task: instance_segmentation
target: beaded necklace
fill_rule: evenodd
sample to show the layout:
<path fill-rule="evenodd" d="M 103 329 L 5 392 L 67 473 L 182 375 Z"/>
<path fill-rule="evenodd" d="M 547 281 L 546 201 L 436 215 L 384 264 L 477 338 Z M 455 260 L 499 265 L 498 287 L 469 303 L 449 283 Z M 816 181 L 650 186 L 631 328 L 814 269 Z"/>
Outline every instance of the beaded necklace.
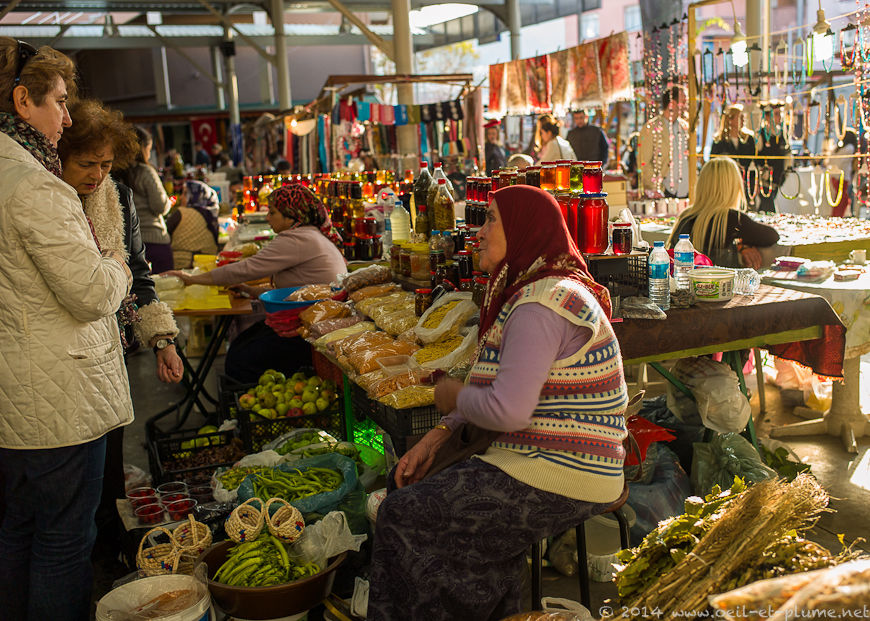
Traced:
<path fill-rule="evenodd" d="M 803 61 L 806 54 L 806 43 L 802 40 L 798 40 L 793 44 L 792 51 L 792 69 L 791 67 L 792 83 L 793 87 L 798 87 L 805 84 L 807 76 L 807 70 L 804 62 Z M 796 71 L 799 61 L 801 65 L 800 72 Z M 799 53 L 795 50 L 800 45 L 800 51 Z M 800 75 L 800 82 L 798 79 L 798 75 Z"/>
<path fill-rule="evenodd" d="M 839 32 L 839 53 L 842 70 L 850 69 L 854 66 L 859 39 L 859 35 L 857 31 L 852 37 L 851 54 L 845 48 L 845 33 L 859 30 L 855 24 L 850 23 Z"/>
<path fill-rule="evenodd" d="M 834 104 L 834 127 L 838 140 L 842 144 L 846 134 L 848 119 L 848 103 L 844 95 L 840 94 Z M 843 114 L 841 120 L 840 111 L 840 105 L 843 105 Z"/>
<path fill-rule="evenodd" d="M 826 195 L 829 204 L 832 206 L 838 205 L 841 200 L 843 192 L 845 171 L 841 170 L 836 199 L 831 199 L 830 188 L 831 185 L 830 180 L 830 172 L 826 171 L 825 185 Z"/>
<path fill-rule="evenodd" d="M 822 116 L 823 116 L 820 103 L 814 100 L 810 99 L 805 107 L 806 123 L 806 128 L 810 136 L 817 135 L 821 123 Z M 815 126 L 814 128 L 810 129 L 810 124 L 811 112 L 813 107 L 818 107 L 819 109 Z"/>
<path fill-rule="evenodd" d="M 782 181 L 780 185 L 780 194 L 788 200 L 792 200 L 796 198 L 800 193 L 801 185 L 800 177 L 795 171 L 793 166 L 790 166 L 785 172 Z M 798 184 L 795 193 L 791 196 L 787 195 L 783 189 L 784 185 L 789 173 L 793 174 L 797 180 Z"/>
<path fill-rule="evenodd" d="M 773 70 L 774 74 L 774 82 L 777 88 L 781 90 L 786 89 L 788 78 L 788 57 L 789 49 L 785 39 L 781 39 L 774 52 Z M 777 60 L 778 56 L 782 56 L 782 71 L 780 72 Z"/>
<path fill-rule="evenodd" d="M 825 179 L 826 172 L 819 172 L 818 185 L 816 183 L 816 178 L 813 172 L 810 172 L 810 179 L 811 182 L 809 190 L 815 208 L 821 207 L 824 189 L 822 185 Z"/>
<path fill-rule="evenodd" d="M 747 189 L 747 193 L 750 203 L 754 203 L 759 191 L 759 186 L 760 182 L 758 169 L 754 161 L 752 161 L 746 170 L 745 179 Z M 754 185 L 750 185 L 750 175 L 753 174 Z"/>
<path fill-rule="evenodd" d="M 774 187 L 773 176 L 773 170 L 771 166 L 765 163 L 761 169 L 761 176 L 759 182 L 759 190 L 762 197 L 767 198 L 771 196 Z M 764 175 L 766 173 L 768 184 L 765 192 Z"/>

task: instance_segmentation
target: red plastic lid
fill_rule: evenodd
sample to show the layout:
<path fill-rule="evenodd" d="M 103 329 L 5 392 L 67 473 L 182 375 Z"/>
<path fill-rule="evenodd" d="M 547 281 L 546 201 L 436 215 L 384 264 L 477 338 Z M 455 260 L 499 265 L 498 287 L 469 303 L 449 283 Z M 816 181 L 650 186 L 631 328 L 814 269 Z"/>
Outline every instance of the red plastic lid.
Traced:
<path fill-rule="evenodd" d="M 437 180 L 439 185 L 443 185 L 446 184 L 446 179 L 441 178 Z"/>
<path fill-rule="evenodd" d="M 425 161 L 420 161 L 420 168 L 428 168 L 428 163 Z"/>
<path fill-rule="evenodd" d="M 431 294 L 433 289 L 429 288 L 417 288 L 419 289 L 415 289 L 415 293 L 426 294 Z"/>
<path fill-rule="evenodd" d="M 435 168 L 440 168 L 442 167 L 442 163 L 440 162 L 436 162 L 434 165 Z"/>
<path fill-rule="evenodd" d="M 470 256 L 471 254 L 471 252 L 466 250 L 462 250 L 458 252 L 459 257 L 460 256 Z"/>
<path fill-rule="evenodd" d="M 630 227 L 632 223 L 624 222 L 616 222 L 612 224 L 615 227 Z"/>

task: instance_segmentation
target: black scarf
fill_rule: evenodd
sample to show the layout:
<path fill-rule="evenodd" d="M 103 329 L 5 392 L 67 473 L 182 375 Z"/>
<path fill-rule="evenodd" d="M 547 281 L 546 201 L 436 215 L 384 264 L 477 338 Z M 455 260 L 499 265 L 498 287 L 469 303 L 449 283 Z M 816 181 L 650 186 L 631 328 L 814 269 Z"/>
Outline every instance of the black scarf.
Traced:
<path fill-rule="evenodd" d="M 0 112 L 0 130 L 14 140 L 24 148 L 44 166 L 50 172 L 62 180 L 62 172 L 61 163 L 56 148 L 52 145 L 44 134 L 25 121 L 21 119 L 15 114 L 6 112 Z"/>

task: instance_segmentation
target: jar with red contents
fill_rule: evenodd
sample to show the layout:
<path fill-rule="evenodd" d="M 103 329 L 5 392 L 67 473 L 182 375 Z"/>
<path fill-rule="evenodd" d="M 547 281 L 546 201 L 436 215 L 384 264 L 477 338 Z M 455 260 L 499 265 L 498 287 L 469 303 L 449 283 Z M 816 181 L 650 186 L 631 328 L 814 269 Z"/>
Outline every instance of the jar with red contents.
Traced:
<path fill-rule="evenodd" d="M 500 169 L 495 169 L 492 173 L 490 179 L 490 191 L 495 191 L 502 187 L 499 182 L 500 178 Z"/>
<path fill-rule="evenodd" d="M 612 241 L 611 245 L 615 255 L 623 255 L 630 254 L 632 250 L 632 233 L 631 224 L 627 222 L 617 222 L 613 224 L 612 234 Z"/>
<path fill-rule="evenodd" d="M 571 160 L 556 160 L 556 191 L 567 191 L 570 187 L 570 178 Z"/>
<path fill-rule="evenodd" d="M 378 232 L 378 228 L 377 221 L 375 217 L 362 217 L 362 223 L 361 227 L 364 235 L 375 236 Z"/>
<path fill-rule="evenodd" d="M 571 198 L 570 194 L 566 192 L 558 192 L 555 194 L 555 198 L 558 204 L 564 220 L 567 227 L 568 219 L 568 211 Z"/>
<path fill-rule="evenodd" d="M 583 192 L 586 194 L 592 194 L 601 193 L 603 189 L 603 177 L 602 162 L 598 161 L 585 161 L 583 172 Z"/>
<path fill-rule="evenodd" d="M 356 259 L 362 261 L 372 261 L 376 258 L 375 253 L 375 243 L 374 236 L 368 235 L 363 235 L 356 238 Z"/>
<path fill-rule="evenodd" d="M 344 257 L 346 261 L 352 261 L 356 260 L 356 245 L 354 241 L 348 241 L 343 244 L 344 253 Z"/>
<path fill-rule="evenodd" d="M 567 209 L 567 216 L 566 221 L 570 237 L 572 238 L 579 247 L 580 242 L 579 223 L 579 206 L 581 195 L 575 194 L 571 194 Z"/>
<path fill-rule="evenodd" d="M 608 225 L 609 209 L 606 198 L 606 193 L 580 195 L 578 226 L 581 239 L 578 245 L 581 252 L 588 254 L 599 254 L 605 251 L 608 245 Z"/>

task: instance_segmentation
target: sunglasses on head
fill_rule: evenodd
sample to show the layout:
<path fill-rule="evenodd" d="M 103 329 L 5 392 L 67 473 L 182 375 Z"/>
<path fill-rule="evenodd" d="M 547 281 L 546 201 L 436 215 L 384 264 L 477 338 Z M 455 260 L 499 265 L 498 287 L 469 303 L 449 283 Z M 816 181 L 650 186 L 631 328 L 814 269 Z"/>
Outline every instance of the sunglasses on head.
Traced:
<path fill-rule="evenodd" d="M 37 48 L 25 42 L 17 41 L 17 58 L 16 71 L 13 86 L 13 88 L 19 84 L 22 72 L 28 61 L 38 54 Z"/>

